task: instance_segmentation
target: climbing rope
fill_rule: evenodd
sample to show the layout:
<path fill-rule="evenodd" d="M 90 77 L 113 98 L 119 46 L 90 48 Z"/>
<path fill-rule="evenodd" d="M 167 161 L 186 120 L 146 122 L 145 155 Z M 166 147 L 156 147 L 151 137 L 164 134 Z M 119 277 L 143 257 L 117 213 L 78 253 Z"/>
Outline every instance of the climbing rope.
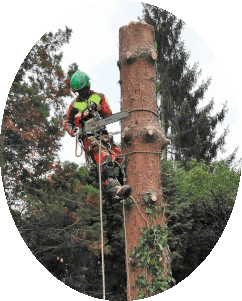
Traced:
<path fill-rule="evenodd" d="M 104 252 L 103 235 L 103 222 L 102 205 L 102 193 L 101 176 L 101 146 L 102 136 L 102 132 L 100 132 L 99 152 L 99 181 L 100 199 L 100 213 L 101 231 L 101 248 L 102 266 L 102 271 L 103 289 L 103 300 L 105 300 L 105 275 L 104 258 Z"/>
<path fill-rule="evenodd" d="M 81 151 L 80 155 L 77 155 L 77 151 L 78 141 L 78 136 L 76 136 L 76 144 L 75 153 L 76 157 L 80 157 L 82 154 L 82 149 L 81 147 Z"/>
<path fill-rule="evenodd" d="M 124 199 L 123 201 L 123 210 L 124 222 L 124 226 L 125 242 L 125 255 L 126 253 L 125 260 L 126 267 L 127 281 L 127 289 L 129 298 L 128 301 L 131 301 L 130 284 L 129 265 L 129 260 L 127 260 L 128 253 L 127 246 L 126 231 L 126 227 L 125 218 L 126 220 L 125 214 Z"/>
<path fill-rule="evenodd" d="M 127 284 L 128 300 L 126 301 L 132 301 L 131 299 L 131 295 L 130 291 L 131 291 L 130 285 L 129 264 L 129 259 L 128 260 L 127 257 L 129 258 L 128 254 L 127 244 L 126 229 L 126 219 L 125 212 L 124 199 L 123 202 L 123 209 L 124 225 L 125 242 L 125 255 L 126 253 L 125 260 L 126 270 L 127 280 Z M 121 169 L 122 171 L 124 179 L 126 179 L 125 171 L 124 168 Z M 121 168 L 121 166 L 119 167 Z"/>
<path fill-rule="evenodd" d="M 101 252 L 102 270 L 103 289 L 103 300 L 105 300 L 105 274 L 104 255 L 104 251 L 103 232 L 103 222 L 102 203 L 102 192 L 101 173 L 101 149 L 102 135 L 102 131 L 100 132 L 99 151 L 99 181 L 100 199 L 100 214 L 101 232 Z M 75 153 L 76 157 L 80 157 L 82 154 L 82 147 L 80 155 L 77 155 L 77 148 L 78 142 L 78 138 L 76 135 L 76 146 Z"/>

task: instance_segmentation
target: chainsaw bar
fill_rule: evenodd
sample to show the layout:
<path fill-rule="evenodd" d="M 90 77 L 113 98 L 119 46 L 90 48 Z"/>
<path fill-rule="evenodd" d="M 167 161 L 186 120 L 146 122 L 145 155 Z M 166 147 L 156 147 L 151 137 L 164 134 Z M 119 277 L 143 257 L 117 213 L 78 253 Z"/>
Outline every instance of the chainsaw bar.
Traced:
<path fill-rule="evenodd" d="M 125 118 L 129 116 L 130 113 L 128 111 L 124 111 L 122 112 L 116 113 L 102 119 L 95 120 L 97 119 L 93 118 L 92 118 L 85 122 L 84 131 L 85 132 L 92 132 L 97 130 L 109 124 L 116 122 Z"/>

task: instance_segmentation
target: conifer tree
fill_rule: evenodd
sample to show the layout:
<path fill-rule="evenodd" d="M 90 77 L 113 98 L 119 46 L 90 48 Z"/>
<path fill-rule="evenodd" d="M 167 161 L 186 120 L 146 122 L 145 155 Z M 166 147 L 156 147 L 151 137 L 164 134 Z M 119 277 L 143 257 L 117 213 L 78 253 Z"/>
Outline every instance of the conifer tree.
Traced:
<path fill-rule="evenodd" d="M 216 126 L 224 120 L 227 110 L 225 103 L 220 111 L 214 116 L 211 115 L 214 104 L 213 99 L 199 109 L 197 108 L 203 100 L 205 93 L 208 89 L 211 82 L 211 77 L 198 86 L 198 80 L 201 75 L 201 70 L 198 69 L 198 64 L 194 64 L 191 68 L 188 64 L 190 54 L 186 49 L 184 44 L 181 40 L 181 33 L 184 28 L 185 24 L 182 20 L 177 19 L 173 14 L 158 7 L 143 3 L 143 15 L 142 20 L 153 26 L 155 30 L 155 44 L 158 56 L 156 69 L 157 77 L 157 102 L 159 109 L 162 126 L 165 131 L 166 136 L 172 140 L 171 147 L 168 147 L 168 151 L 174 160 L 186 162 L 193 158 L 197 159 L 198 161 L 203 160 L 208 163 L 215 159 L 219 150 L 223 150 L 228 129 L 225 129 L 222 135 L 215 141 Z"/>
<path fill-rule="evenodd" d="M 42 176 L 47 172 L 50 172 L 53 167 L 54 158 L 61 146 L 60 141 L 64 133 L 63 122 L 64 109 L 65 107 L 64 98 L 70 94 L 70 77 L 77 68 L 77 64 L 72 64 L 69 69 L 66 75 L 61 67 L 62 53 L 60 49 L 64 44 L 69 42 L 72 30 L 66 27 L 66 30 L 60 30 L 54 34 L 51 32 L 44 35 L 41 38 L 33 47 L 27 55 L 20 67 L 15 77 L 9 93 L 4 113 L 3 135 L 4 143 L 4 180 L 7 197 L 9 192 L 14 193 L 15 197 L 21 197 L 23 183 L 30 183 Z"/>
<path fill-rule="evenodd" d="M 187 164 L 186 169 L 181 164 L 171 161 L 162 161 L 162 175 L 163 195 L 165 200 L 169 202 L 169 206 L 166 210 L 169 232 L 168 241 L 172 254 L 171 259 L 172 273 L 177 283 L 183 280 L 199 266 L 206 258 L 215 246 L 226 226 L 233 208 L 238 190 L 241 174 L 240 169 L 233 169 L 225 161 L 221 161 L 208 165 L 203 162 L 198 162 L 193 159 Z"/>
<path fill-rule="evenodd" d="M 93 179 L 84 167 L 70 162 L 55 165 L 53 174 L 47 176 L 41 179 L 35 180 L 35 185 L 24 186 L 26 196 L 24 197 L 25 210 L 21 212 L 12 207 L 10 209 L 17 227 L 23 239 L 37 260 L 55 277 L 70 287 L 80 292 L 98 298 L 102 297 L 101 257 L 100 226 L 99 191 L 91 185 Z M 109 300 L 125 300 L 126 277 L 124 249 L 124 238 L 122 234 L 123 219 L 122 214 L 122 207 L 118 204 L 112 206 L 105 196 L 105 200 L 103 208 L 104 217 L 105 267 L 105 273 L 107 281 L 106 289 Z"/>
<path fill-rule="evenodd" d="M 4 187 L 10 210 L 19 231 L 31 251 L 42 264 L 57 278 L 77 291 L 99 298 L 102 296 L 100 233 L 100 224 L 97 175 L 93 172 L 88 174 L 85 167 L 81 167 L 69 162 L 62 164 L 58 161 L 58 151 L 61 146 L 61 139 L 64 134 L 63 119 L 66 112 L 65 103 L 65 98 L 70 95 L 70 79 L 72 75 L 78 68 L 77 64 L 73 63 L 65 74 L 61 66 L 62 54 L 60 50 L 63 45 L 69 42 L 72 30 L 67 28 L 63 31 L 59 30 L 56 34 L 51 32 L 44 35 L 32 48 L 21 65 L 15 77 L 9 93 L 3 119 L 1 141 L 1 164 L 3 168 Z M 124 249 L 124 238 L 122 234 L 122 211 L 120 206 L 111 206 L 104 194 L 104 206 L 105 260 L 107 285 L 106 289 L 109 300 L 124 300 L 126 280 Z"/>

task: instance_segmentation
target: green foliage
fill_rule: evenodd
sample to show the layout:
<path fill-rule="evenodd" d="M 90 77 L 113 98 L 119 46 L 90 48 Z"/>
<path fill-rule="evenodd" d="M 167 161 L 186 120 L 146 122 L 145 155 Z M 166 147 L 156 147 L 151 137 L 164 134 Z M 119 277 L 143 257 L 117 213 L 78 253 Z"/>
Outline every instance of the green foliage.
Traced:
<path fill-rule="evenodd" d="M 155 40 L 154 45 L 154 47 L 157 52 L 157 42 Z"/>
<path fill-rule="evenodd" d="M 129 208 L 129 209 L 133 206 L 134 202 L 132 198 L 129 198 L 125 200 L 124 204 L 126 209 Z"/>
<path fill-rule="evenodd" d="M 81 166 L 78 171 L 78 174 L 82 177 L 80 178 L 86 179 L 84 178 L 88 177 L 88 172 L 86 168 L 87 167 Z"/>
<path fill-rule="evenodd" d="M 88 178 L 83 179 L 78 173 L 78 166 L 70 163 L 66 163 L 62 165 L 56 166 L 55 171 L 51 178 L 40 179 L 33 184 L 29 183 L 29 187 L 25 186 L 25 191 L 26 197 L 22 200 L 25 207 L 24 211 L 18 214 L 18 211 L 10 208 L 17 226 L 24 240 L 37 259 L 56 277 L 71 287 L 81 292 L 88 291 L 95 291 L 100 289 L 101 281 L 101 277 L 96 273 L 96 282 L 94 284 L 90 271 L 98 268 L 98 258 L 94 248 L 89 248 L 89 244 L 93 246 L 97 245 L 100 239 L 100 227 L 99 212 L 93 208 L 93 206 L 86 201 L 86 195 L 96 190 L 89 189 Z M 92 211 L 90 215 L 93 219 L 92 224 L 86 218 L 79 219 L 78 216 L 79 211 L 83 212 L 85 217 L 87 212 Z M 85 186 L 85 192 L 82 191 L 81 185 Z"/>
<path fill-rule="evenodd" d="M 151 208 L 146 207 L 145 212 L 147 214 L 152 214 L 152 212 L 153 212 Z"/>
<path fill-rule="evenodd" d="M 166 162 L 162 161 L 162 182 L 164 198 L 170 206 L 166 210 L 169 230 L 168 241 L 172 255 L 172 267 L 173 277 L 179 282 L 189 275 L 209 254 L 222 234 L 231 214 L 236 197 L 240 178 L 240 171 L 232 169 L 223 161 L 208 165 L 203 162 L 199 162 L 192 160 L 187 166 L 187 171 L 178 163 L 170 161 Z"/>
<path fill-rule="evenodd" d="M 97 198 L 98 196 L 99 198 L 99 192 L 96 188 L 91 185 L 86 185 L 82 186 L 82 192 L 86 195 L 91 194 L 92 196 Z"/>
<path fill-rule="evenodd" d="M 132 250 L 130 254 L 131 262 L 133 268 L 139 268 L 143 271 L 145 271 L 152 276 L 151 283 L 147 281 L 146 275 L 144 272 L 136 277 L 136 283 L 137 287 L 139 290 L 139 295 L 135 298 L 140 299 L 145 297 L 144 291 L 146 291 L 148 296 L 151 296 L 162 292 L 170 288 L 175 281 L 172 276 L 171 268 L 168 256 L 166 256 L 161 252 L 166 249 L 169 253 L 168 238 L 168 228 L 166 224 L 164 227 L 152 225 L 150 228 L 143 227 L 141 231 L 141 235 L 139 239 L 139 244 Z M 167 266 L 167 277 L 164 276 L 163 263 L 165 259 Z"/>
<path fill-rule="evenodd" d="M 68 72 L 74 68 L 71 65 L 66 75 L 62 69 L 61 64 L 63 55 L 60 50 L 63 45 L 69 42 L 71 36 L 72 30 L 66 27 L 65 30 L 59 30 L 55 33 L 46 33 L 30 50 L 21 65 L 15 77 L 9 92 L 4 113 L 3 135 L 4 141 L 4 155 L 5 163 L 3 176 L 5 185 L 5 191 L 11 192 L 11 197 L 15 194 L 15 198 L 24 196 L 22 185 L 34 181 L 40 177 L 44 177 L 46 173 L 50 172 L 61 145 L 61 140 L 64 134 L 63 123 L 65 109 L 65 98 L 70 95 L 70 90 Z"/>
<path fill-rule="evenodd" d="M 141 56 L 143 57 L 147 57 L 146 56 L 148 52 L 146 50 L 142 50 L 141 52 Z"/>
<path fill-rule="evenodd" d="M 231 168 L 228 162 L 222 161 L 209 165 L 202 161 L 198 162 L 194 159 L 189 162 L 185 168 L 179 163 L 171 161 L 162 161 L 162 181 L 164 201 L 170 205 L 166 209 L 167 225 L 163 228 L 153 225 L 149 228 L 142 228 L 138 246 L 131 251 L 130 255 L 132 268 L 140 268 L 142 273 L 136 278 L 136 283 L 139 293 L 135 298 L 136 300 L 162 292 L 187 277 L 191 272 L 195 270 L 212 250 L 222 233 L 226 225 L 233 208 L 237 192 L 240 179 L 240 171 Z M 146 208 L 146 213 L 151 223 L 160 215 L 164 208 L 155 204 L 151 199 L 153 192 L 149 191 L 142 197 Z M 168 250 L 168 275 L 164 279 L 162 264 L 164 257 L 162 252 L 164 249 Z M 147 280 L 145 271 L 153 277 L 150 283 Z"/>
<path fill-rule="evenodd" d="M 145 207 L 145 212 L 149 218 L 151 225 L 150 227 L 143 227 L 141 230 L 141 235 L 139 239 L 139 243 L 130 253 L 130 261 L 133 269 L 140 268 L 142 273 L 138 275 L 136 279 L 136 283 L 139 294 L 134 298 L 136 300 L 151 296 L 163 292 L 175 284 L 175 280 L 172 276 L 170 259 L 171 261 L 171 252 L 169 252 L 168 235 L 168 228 L 166 224 L 162 227 L 153 223 L 152 222 L 159 217 L 163 209 L 162 205 L 157 205 L 153 198 L 155 195 L 152 190 L 148 190 L 143 199 Z M 152 276 L 152 280 L 148 283 L 146 273 Z M 166 275 L 164 274 L 163 263 L 167 268 Z"/>
<path fill-rule="evenodd" d="M 144 202 L 147 203 L 149 202 L 149 197 L 147 193 L 144 197 Z"/>
<path fill-rule="evenodd" d="M 143 200 L 146 207 L 145 208 L 145 213 L 151 216 L 152 214 L 152 217 L 150 217 L 150 221 L 152 221 L 156 218 L 159 217 L 161 212 L 162 212 L 163 208 L 162 206 L 158 206 L 154 205 L 156 204 L 152 199 L 153 192 L 152 190 L 148 190 L 148 192 L 144 195 Z"/>
<path fill-rule="evenodd" d="M 53 33 L 46 33 L 32 48 L 21 65 L 10 90 L 4 114 L 2 132 L 4 136 L 1 140 L 1 165 L 2 163 L 2 149 L 4 149 L 4 185 L 9 207 L 17 227 L 27 245 L 43 266 L 61 281 L 77 291 L 90 295 L 96 298 L 102 298 L 100 234 L 100 219 L 98 181 L 96 170 L 91 163 L 90 173 L 83 167 L 71 162 L 59 163 L 58 158 L 58 152 L 61 146 L 61 140 L 65 132 L 63 125 L 66 112 L 65 100 L 70 94 L 70 78 L 78 68 L 76 62 L 69 66 L 68 71 L 64 72 L 61 65 L 63 54 L 60 50 L 62 46 L 70 40 L 71 30 L 67 28 Z M 106 291 L 109 300 L 125 300 L 126 278 L 122 206 L 113 206 L 106 195 L 103 207 L 105 255 Z"/>
<path fill-rule="evenodd" d="M 211 115 L 214 104 L 213 98 L 208 104 L 204 104 L 203 108 L 197 109 L 203 100 L 205 94 L 211 83 L 211 77 L 198 86 L 198 80 L 201 74 L 197 63 L 190 67 L 188 63 L 190 53 L 186 50 L 184 42 L 181 39 L 181 34 L 184 28 L 185 23 L 169 12 L 160 8 L 143 2 L 143 13 L 142 20 L 146 22 L 154 27 L 155 42 L 155 46 L 157 53 L 156 76 L 157 84 L 157 103 L 161 124 L 166 135 L 172 140 L 172 145 L 167 147 L 167 151 L 171 153 L 171 157 L 176 161 L 182 161 L 185 163 L 193 157 L 198 161 L 203 160 L 208 164 L 217 156 L 217 152 L 223 149 L 228 131 L 227 128 L 215 142 L 216 126 L 223 121 L 227 112 L 227 107 L 225 103 L 222 108 L 215 116 Z"/>
<path fill-rule="evenodd" d="M 75 290 L 98 298 L 102 297 L 101 261 L 100 238 L 101 229 L 99 205 L 99 191 L 91 185 L 89 175 L 84 168 L 70 162 L 66 162 L 55 167 L 55 171 L 51 176 L 34 182 L 24 189 L 25 195 L 23 202 L 25 210 L 21 213 L 11 207 L 11 211 L 17 227 L 27 245 L 39 261 L 57 278 Z M 116 300 L 125 300 L 126 279 L 124 244 L 123 222 L 122 211 L 122 206 L 110 206 L 110 199 L 103 204 L 104 226 L 105 260 L 106 289 L 107 296 Z"/>

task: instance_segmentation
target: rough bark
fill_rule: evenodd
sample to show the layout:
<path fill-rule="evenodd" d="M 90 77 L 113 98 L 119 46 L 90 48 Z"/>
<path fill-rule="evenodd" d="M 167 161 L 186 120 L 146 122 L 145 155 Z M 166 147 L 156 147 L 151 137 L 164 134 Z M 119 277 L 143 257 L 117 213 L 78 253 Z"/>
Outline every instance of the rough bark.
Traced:
<path fill-rule="evenodd" d="M 122 151 L 125 156 L 126 170 L 126 181 L 132 188 L 132 196 L 135 202 L 131 209 L 126 209 L 125 213 L 126 219 L 126 247 L 127 251 L 126 258 L 127 263 L 130 262 L 129 253 L 139 244 L 140 231 L 143 226 L 150 227 L 149 217 L 145 213 L 145 207 L 143 201 L 144 195 L 151 189 L 154 193 L 152 196 L 157 205 L 165 207 L 162 200 L 161 171 L 161 152 L 170 141 L 166 138 L 158 121 L 157 107 L 156 102 L 156 73 L 155 66 L 157 55 L 154 46 L 154 28 L 146 23 L 130 22 L 129 25 L 120 28 L 120 44 L 118 65 L 120 69 L 121 99 L 121 111 L 130 111 L 130 115 L 121 122 Z M 132 301 L 138 293 L 135 283 L 136 277 L 141 273 L 140 269 L 133 269 L 128 265 L 127 276 L 127 300 Z M 160 217 L 156 218 L 153 224 L 158 225 L 164 225 L 165 221 L 164 210 Z M 165 262 L 164 264 L 164 274 L 166 270 Z M 150 282 L 151 278 L 148 274 L 148 279 Z"/>

